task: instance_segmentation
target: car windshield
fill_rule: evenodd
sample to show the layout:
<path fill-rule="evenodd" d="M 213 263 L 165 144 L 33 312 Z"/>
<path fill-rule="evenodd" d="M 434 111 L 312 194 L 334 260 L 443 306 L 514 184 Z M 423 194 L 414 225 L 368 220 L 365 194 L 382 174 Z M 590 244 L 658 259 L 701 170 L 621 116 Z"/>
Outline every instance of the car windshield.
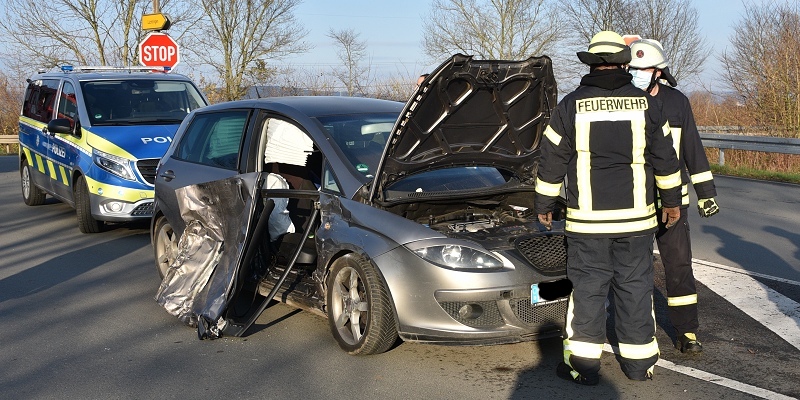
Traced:
<path fill-rule="evenodd" d="M 207 104 L 193 84 L 187 81 L 182 81 L 147 79 L 124 79 L 81 82 L 81 87 L 91 125 L 142 125 L 165 124 L 179 124 L 189 112 Z"/>
<path fill-rule="evenodd" d="M 319 122 L 323 125 L 338 146 L 356 170 L 369 178 L 373 178 L 381 158 L 387 139 L 398 116 L 394 113 L 378 113 L 374 114 L 362 114 L 342 115 L 318 117 Z"/>

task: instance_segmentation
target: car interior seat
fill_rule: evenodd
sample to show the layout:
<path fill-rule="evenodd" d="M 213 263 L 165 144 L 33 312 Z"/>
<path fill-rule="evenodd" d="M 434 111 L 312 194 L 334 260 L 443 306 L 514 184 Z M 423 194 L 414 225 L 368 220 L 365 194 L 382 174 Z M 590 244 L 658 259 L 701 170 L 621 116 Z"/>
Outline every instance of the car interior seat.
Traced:
<path fill-rule="evenodd" d="M 137 111 L 141 113 L 151 113 L 160 111 L 161 109 L 158 101 L 154 99 L 147 99 L 138 104 Z"/>
<path fill-rule="evenodd" d="M 289 189 L 317 191 L 320 183 L 319 177 L 321 173 L 321 153 L 316 149 L 312 140 L 294 124 L 280 119 L 269 119 L 264 124 L 262 135 L 264 142 L 264 172 L 278 174 L 288 183 Z M 311 219 L 315 205 L 315 200 L 311 199 L 289 198 L 287 209 L 296 232 L 286 234 L 280 239 L 277 254 L 277 264 L 282 265 L 287 265 L 294 251 L 303 239 L 302 234 L 309 225 L 319 223 Z M 310 238 L 304 242 L 297 264 L 313 265 L 316 261 L 316 246 L 314 238 Z"/>

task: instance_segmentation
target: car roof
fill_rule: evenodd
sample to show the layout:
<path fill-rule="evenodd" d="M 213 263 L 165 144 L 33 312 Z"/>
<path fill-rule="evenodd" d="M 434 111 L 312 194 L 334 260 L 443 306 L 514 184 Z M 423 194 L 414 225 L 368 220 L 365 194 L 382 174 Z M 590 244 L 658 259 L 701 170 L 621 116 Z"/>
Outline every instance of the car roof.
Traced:
<path fill-rule="evenodd" d="M 235 108 L 249 108 L 272 109 L 278 111 L 283 111 L 290 109 L 310 117 L 332 115 L 355 114 L 367 112 L 373 113 L 377 112 L 398 113 L 402 110 L 404 103 L 388 100 L 369 98 L 337 96 L 290 96 L 286 97 L 277 97 L 243 100 L 221 103 L 204 107 L 203 112 Z"/>

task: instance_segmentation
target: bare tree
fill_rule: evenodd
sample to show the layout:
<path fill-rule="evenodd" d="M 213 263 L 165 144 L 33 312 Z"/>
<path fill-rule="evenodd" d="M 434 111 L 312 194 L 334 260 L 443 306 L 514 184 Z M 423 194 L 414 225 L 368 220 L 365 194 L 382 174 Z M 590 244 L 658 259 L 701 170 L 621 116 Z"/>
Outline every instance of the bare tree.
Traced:
<path fill-rule="evenodd" d="M 746 4 L 742 18 L 734 27 L 734 32 L 731 36 L 731 50 L 723 53 L 720 60 L 725 68 L 723 78 L 741 97 L 754 124 L 778 127 L 787 131 L 789 135 L 800 137 L 800 5 L 794 1 L 784 4 Z"/>
<path fill-rule="evenodd" d="M 246 94 L 248 86 L 261 82 L 275 75 L 276 70 L 270 66 L 268 59 L 277 59 L 307 50 L 308 46 L 302 40 L 308 32 L 294 19 L 293 11 L 301 0 L 191 0 L 198 2 L 206 18 L 200 29 L 189 43 L 194 56 L 214 69 L 222 83 L 222 97 L 226 100 L 237 100 Z"/>
<path fill-rule="evenodd" d="M 430 15 L 423 24 L 424 36 L 423 46 L 426 54 L 436 60 L 443 60 L 453 54 L 458 52 L 486 59 L 525 59 L 531 56 L 546 54 L 553 51 L 558 41 L 561 30 L 560 16 L 546 0 L 433 0 Z"/>
<path fill-rule="evenodd" d="M 623 34 L 637 34 L 644 38 L 654 39 L 661 42 L 666 52 L 672 74 L 680 81 L 684 78 L 696 77 L 701 71 L 708 54 L 707 45 L 699 30 L 697 12 L 689 0 L 569 0 L 564 2 L 561 9 L 565 17 L 576 29 L 576 33 L 569 40 L 576 47 L 572 50 L 584 50 L 593 35 L 602 30 L 610 30 Z"/>
<path fill-rule="evenodd" d="M 306 69 L 296 69 L 288 66 L 279 68 L 277 74 L 273 79 L 276 85 L 271 86 L 266 90 L 260 93 L 261 97 L 274 96 L 285 96 L 300 95 L 315 96 L 332 95 L 336 89 L 336 83 L 333 77 L 321 67 Z"/>
<path fill-rule="evenodd" d="M 138 64 L 138 45 L 146 33 L 141 30 L 141 16 L 152 11 L 147 9 L 152 0 L 6 0 L 6 19 L 15 23 L 0 24 L 0 30 L 8 42 L 8 54 L 3 55 L 7 64 L 26 65 L 29 70 L 38 67 L 50 67 L 66 63 L 110 65 L 129 65 Z M 172 17 L 173 27 L 182 26 L 189 27 L 196 14 L 186 1 L 177 0 L 161 0 L 161 9 Z M 184 30 L 177 28 L 172 30 L 173 36 L 181 36 Z"/>
<path fill-rule="evenodd" d="M 0 72 L 0 134 L 7 135 L 16 135 L 20 132 L 18 123 L 21 106 L 21 100 L 23 96 L 24 87 L 17 81 L 10 80 L 5 74 Z"/>
<path fill-rule="evenodd" d="M 664 47 L 668 59 L 670 63 L 670 71 L 679 82 L 683 79 L 696 77 L 700 73 L 709 53 L 707 44 L 699 29 L 697 11 L 692 5 L 690 0 L 649 0 L 641 2 L 631 3 L 637 5 L 630 12 L 632 18 L 623 25 L 624 33 L 634 33 L 642 36 L 660 41 Z"/>
<path fill-rule="evenodd" d="M 571 0 L 563 2 L 561 6 L 562 14 L 571 27 L 575 28 L 569 39 L 570 43 L 578 47 L 585 48 L 593 36 L 600 31 L 607 30 L 616 31 L 621 34 L 634 33 L 633 31 L 620 33 L 619 29 L 624 27 L 626 23 L 630 18 L 628 0 Z"/>
<path fill-rule="evenodd" d="M 406 102 L 413 93 L 416 87 L 416 82 L 419 75 L 406 71 L 407 72 L 398 71 L 395 75 L 389 76 L 376 81 L 370 94 L 371 97 Z"/>
<path fill-rule="evenodd" d="M 334 40 L 334 43 L 338 50 L 337 55 L 343 67 L 334 68 L 333 75 L 341 82 L 345 85 L 349 97 L 357 93 L 361 95 L 365 95 L 365 85 L 369 78 L 370 72 L 370 67 L 361 64 L 366 55 L 367 46 L 366 41 L 360 39 L 360 35 L 352 29 L 341 30 L 337 31 L 330 29 L 326 36 Z"/>

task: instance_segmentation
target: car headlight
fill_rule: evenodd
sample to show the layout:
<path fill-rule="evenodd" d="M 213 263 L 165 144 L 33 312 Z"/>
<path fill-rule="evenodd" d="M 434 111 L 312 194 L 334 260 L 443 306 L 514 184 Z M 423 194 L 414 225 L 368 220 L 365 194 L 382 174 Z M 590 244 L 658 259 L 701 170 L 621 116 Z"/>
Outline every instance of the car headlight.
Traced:
<path fill-rule="evenodd" d="M 479 270 L 481 271 L 499 269 L 503 267 L 503 262 L 496 257 L 485 252 L 468 247 L 459 245 L 436 245 L 413 250 L 418 256 L 434 264 L 448 268 L 459 270 Z"/>
<path fill-rule="evenodd" d="M 104 170 L 123 179 L 135 181 L 136 179 L 132 169 L 130 160 L 93 149 L 93 160 L 95 164 Z"/>

